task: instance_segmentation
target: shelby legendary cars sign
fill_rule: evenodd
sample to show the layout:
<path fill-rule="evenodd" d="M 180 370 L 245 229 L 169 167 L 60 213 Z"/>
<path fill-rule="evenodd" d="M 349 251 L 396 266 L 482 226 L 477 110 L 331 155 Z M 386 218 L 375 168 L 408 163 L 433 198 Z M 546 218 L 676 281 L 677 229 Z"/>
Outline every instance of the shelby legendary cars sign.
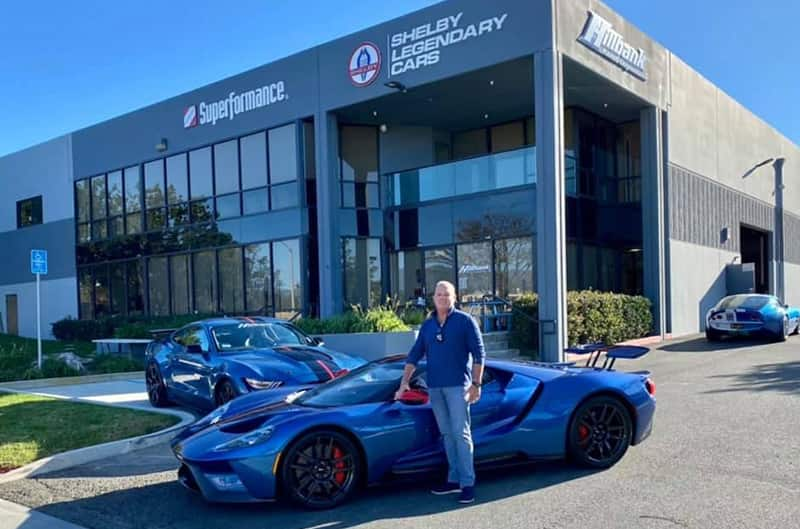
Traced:
<path fill-rule="evenodd" d="M 217 101 L 201 102 L 197 105 L 191 105 L 184 110 L 184 129 L 207 124 L 215 125 L 218 120 L 225 119 L 233 120 L 239 114 L 257 109 L 284 101 L 288 99 L 285 89 L 285 81 L 277 81 L 242 93 L 230 92 L 227 97 Z"/>
<path fill-rule="evenodd" d="M 640 48 L 635 48 L 627 43 L 623 37 L 613 29 L 612 24 L 594 12 L 589 11 L 589 17 L 581 35 L 579 36 L 578 41 L 620 66 L 642 80 L 646 80 L 645 61 L 645 52 Z"/>

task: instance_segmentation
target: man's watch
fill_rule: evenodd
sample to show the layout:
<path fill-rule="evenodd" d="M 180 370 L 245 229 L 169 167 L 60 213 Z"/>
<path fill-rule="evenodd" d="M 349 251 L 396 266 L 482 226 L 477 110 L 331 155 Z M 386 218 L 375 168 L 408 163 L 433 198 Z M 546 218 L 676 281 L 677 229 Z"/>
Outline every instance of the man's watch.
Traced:
<path fill-rule="evenodd" d="M 479 389 L 481 388 L 481 384 L 478 382 L 473 381 L 472 384 L 474 386 Z"/>

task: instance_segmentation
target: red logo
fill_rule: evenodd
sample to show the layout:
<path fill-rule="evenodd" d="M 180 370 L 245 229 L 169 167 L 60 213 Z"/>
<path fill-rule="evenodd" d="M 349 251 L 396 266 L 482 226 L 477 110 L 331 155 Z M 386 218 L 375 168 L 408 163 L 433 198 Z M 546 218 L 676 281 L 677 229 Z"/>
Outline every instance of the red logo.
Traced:
<path fill-rule="evenodd" d="M 195 105 L 191 105 L 184 110 L 184 128 L 189 128 L 197 126 L 198 122 L 197 114 Z"/>
<path fill-rule="evenodd" d="M 379 76 L 381 64 L 381 54 L 379 48 L 374 44 L 370 42 L 364 42 L 357 47 L 352 54 L 349 61 L 348 73 L 351 80 L 354 85 L 361 87 L 367 86 L 374 82 Z"/>

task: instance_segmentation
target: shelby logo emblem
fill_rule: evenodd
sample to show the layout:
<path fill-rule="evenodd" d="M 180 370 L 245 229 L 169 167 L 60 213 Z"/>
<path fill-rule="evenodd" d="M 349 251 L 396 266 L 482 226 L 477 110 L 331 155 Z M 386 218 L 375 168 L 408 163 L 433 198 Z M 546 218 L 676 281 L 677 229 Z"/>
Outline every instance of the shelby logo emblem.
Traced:
<path fill-rule="evenodd" d="M 613 29 L 612 24 L 594 12 L 589 11 L 589 17 L 581 35 L 579 36 L 578 41 L 620 66 L 642 80 L 646 80 L 645 63 L 646 59 L 644 51 L 640 48 L 636 48 L 626 43 L 623 37 Z"/>
<path fill-rule="evenodd" d="M 197 126 L 198 122 L 196 109 L 196 105 L 192 105 L 185 109 L 184 114 L 184 128 L 189 128 Z"/>
<path fill-rule="evenodd" d="M 367 86 L 376 80 L 379 74 L 381 65 L 381 56 L 380 51 L 375 44 L 368 42 L 364 42 L 357 47 L 350 57 L 348 72 L 350 78 L 354 85 L 361 87 Z"/>

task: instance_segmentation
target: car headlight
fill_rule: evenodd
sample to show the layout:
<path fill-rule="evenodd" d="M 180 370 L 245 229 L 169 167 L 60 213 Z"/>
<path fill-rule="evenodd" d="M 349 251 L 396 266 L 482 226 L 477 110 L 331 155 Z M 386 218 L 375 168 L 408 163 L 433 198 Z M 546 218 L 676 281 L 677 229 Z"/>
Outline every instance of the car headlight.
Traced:
<path fill-rule="evenodd" d="M 274 389 L 282 385 L 283 381 L 277 380 L 262 380 L 250 378 L 243 378 L 248 387 L 255 390 Z"/>
<path fill-rule="evenodd" d="M 242 448 L 250 447 L 267 441 L 272 435 L 274 431 L 274 427 L 270 426 L 263 426 L 246 434 L 216 446 L 213 451 L 227 451 Z"/>

